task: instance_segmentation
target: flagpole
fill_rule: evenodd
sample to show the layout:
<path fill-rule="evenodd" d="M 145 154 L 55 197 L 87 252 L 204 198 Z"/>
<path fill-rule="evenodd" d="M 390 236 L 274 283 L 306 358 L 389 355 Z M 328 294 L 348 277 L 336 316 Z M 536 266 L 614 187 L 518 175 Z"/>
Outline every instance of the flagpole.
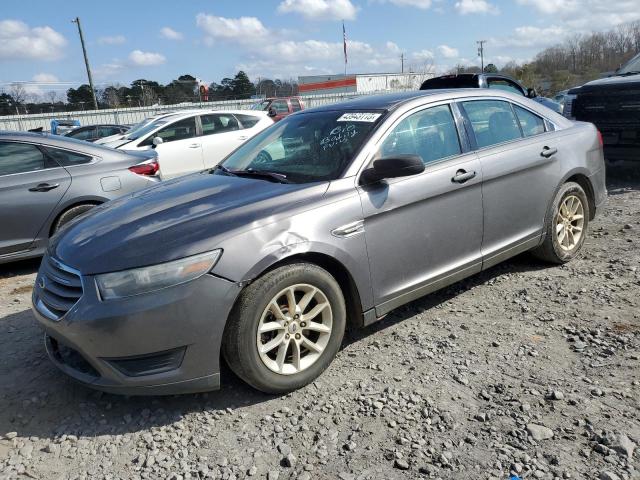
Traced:
<path fill-rule="evenodd" d="M 343 33 L 343 41 L 344 61 L 344 75 L 346 78 L 347 72 L 347 49 L 346 36 L 346 32 L 344 24 L 344 20 L 342 21 Z"/>

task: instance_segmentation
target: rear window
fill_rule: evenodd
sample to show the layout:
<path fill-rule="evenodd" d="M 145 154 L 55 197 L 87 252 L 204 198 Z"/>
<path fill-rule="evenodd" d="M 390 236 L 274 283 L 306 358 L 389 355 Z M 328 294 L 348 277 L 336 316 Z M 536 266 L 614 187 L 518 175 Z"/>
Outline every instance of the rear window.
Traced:
<path fill-rule="evenodd" d="M 478 88 L 478 82 L 476 76 L 455 76 L 451 76 L 439 77 L 426 80 L 422 85 L 420 89 L 422 90 L 435 89 L 460 88 Z"/>
<path fill-rule="evenodd" d="M 49 147 L 43 147 L 49 157 L 53 159 L 58 164 L 62 166 L 71 166 L 85 164 L 91 162 L 92 158 L 91 156 L 65 150 Z"/>
<path fill-rule="evenodd" d="M 243 129 L 251 128 L 257 124 L 260 120 L 260 118 L 252 115 L 239 114 L 235 114 L 236 118 L 241 122 L 242 126 Z"/>

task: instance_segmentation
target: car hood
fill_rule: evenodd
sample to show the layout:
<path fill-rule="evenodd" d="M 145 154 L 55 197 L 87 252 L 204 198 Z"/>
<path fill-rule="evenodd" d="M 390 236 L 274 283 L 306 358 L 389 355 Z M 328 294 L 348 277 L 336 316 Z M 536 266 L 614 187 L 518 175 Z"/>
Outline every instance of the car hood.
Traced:
<path fill-rule="evenodd" d="M 51 239 L 49 253 L 65 264 L 87 274 L 110 272 L 165 262 L 215 249 L 222 240 L 243 231 L 273 222 L 284 212 L 289 213 L 294 205 L 311 202 L 322 197 L 329 183 L 301 184 L 283 184 L 257 179 L 198 173 L 157 185 L 96 207 L 78 221 L 72 222 Z"/>
<path fill-rule="evenodd" d="M 637 89 L 640 88 L 640 74 L 633 74 L 635 75 L 621 76 L 613 76 L 595 80 L 587 83 L 580 87 L 571 90 L 569 93 L 573 94 L 586 93 L 591 91 L 614 90 L 627 90 L 633 88 Z"/>

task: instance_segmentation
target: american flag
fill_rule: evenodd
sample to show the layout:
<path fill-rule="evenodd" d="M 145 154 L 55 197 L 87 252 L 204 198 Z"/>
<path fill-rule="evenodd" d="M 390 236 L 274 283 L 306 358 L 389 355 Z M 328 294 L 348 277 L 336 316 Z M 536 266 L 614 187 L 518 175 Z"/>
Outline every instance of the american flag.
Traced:
<path fill-rule="evenodd" d="M 344 58 L 345 66 L 347 63 L 347 41 L 346 32 L 344 24 L 344 20 L 343 23 L 343 44 Z"/>

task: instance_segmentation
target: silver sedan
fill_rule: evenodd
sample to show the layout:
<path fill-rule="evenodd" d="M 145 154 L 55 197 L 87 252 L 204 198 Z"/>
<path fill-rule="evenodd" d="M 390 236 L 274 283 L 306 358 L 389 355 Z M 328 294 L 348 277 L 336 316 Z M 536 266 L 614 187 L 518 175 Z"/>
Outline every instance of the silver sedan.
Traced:
<path fill-rule="evenodd" d="M 109 200 L 154 184 L 158 181 L 156 152 L 133 153 L 123 152 L 77 140 L 45 134 L 10 132 L 0 132 L 0 263 L 42 255 L 47 245 L 50 236 L 71 220 L 92 208 Z"/>

